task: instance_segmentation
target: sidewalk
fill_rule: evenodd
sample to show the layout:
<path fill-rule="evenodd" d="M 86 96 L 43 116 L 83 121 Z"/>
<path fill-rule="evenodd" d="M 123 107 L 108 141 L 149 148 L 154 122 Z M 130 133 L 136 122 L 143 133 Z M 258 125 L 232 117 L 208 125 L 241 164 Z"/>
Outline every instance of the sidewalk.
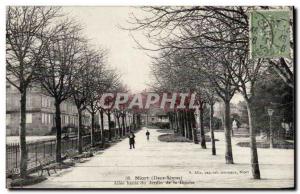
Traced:
<path fill-rule="evenodd" d="M 88 162 L 76 164 L 76 167 L 68 169 L 52 175 L 45 181 L 39 184 L 30 186 L 33 188 L 270 188 L 268 187 L 283 188 L 292 187 L 294 182 L 293 176 L 294 174 L 294 150 L 271 149 L 259 149 L 258 151 L 262 180 L 255 180 L 251 179 L 250 158 L 250 149 L 236 146 L 237 140 L 233 138 L 232 146 L 235 165 L 226 165 L 224 157 L 224 133 L 218 131 L 215 136 L 220 140 L 216 142 L 217 153 L 216 157 L 211 155 L 210 142 L 207 143 L 208 150 L 201 149 L 199 144 L 187 143 L 168 143 L 158 141 L 157 137 L 162 134 L 155 129 L 149 129 L 151 134 L 149 142 L 145 139 L 146 128 L 144 128 L 136 134 L 136 149 L 129 150 L 128 139 L 125 139 L 117 144 L 109 148 L 102 153 L 95 156 Z"/>
<path fill-rule="evenodd" d="M 56 136 L 52 136 L 48 135 L 50 136 L 26 136 L 26 143 L 32 143 L 42 141 L 52 140 L 56 140 Z M 19 143 L 20 139 L 20 137 L 18 136 L 6 136 L 6 144 L 17 143 Z"/>

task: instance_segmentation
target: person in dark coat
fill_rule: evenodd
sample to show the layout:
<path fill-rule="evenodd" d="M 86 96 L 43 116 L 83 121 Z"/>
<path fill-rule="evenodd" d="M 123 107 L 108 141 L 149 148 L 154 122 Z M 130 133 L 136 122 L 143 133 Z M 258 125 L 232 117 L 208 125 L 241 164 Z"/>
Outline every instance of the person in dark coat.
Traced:
<path fill-rule="evenodd" d="M 133 132 L 130 132 L 129 136 L 127 137 L 129 137 L 129 141 L 130 149 L 134 148 L 135 150 L 135 136 Z"/>
<path fill-rule="evenodd" d="M 147 138 L 147 140 L 149 140 L 150 132 L 147 130 L 146 134 Z"/>

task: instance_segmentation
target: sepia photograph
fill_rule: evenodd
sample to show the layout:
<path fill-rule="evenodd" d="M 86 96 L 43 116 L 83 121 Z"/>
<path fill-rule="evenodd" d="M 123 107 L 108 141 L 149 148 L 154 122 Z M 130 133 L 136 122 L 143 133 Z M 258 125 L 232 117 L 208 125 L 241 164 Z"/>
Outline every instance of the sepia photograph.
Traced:
<path fill-rule="evenodd" d="M 5 91 L 5 154 L 6 186 L 7 190 L 58 189 L 116 189 L 120 190 L 137 189 L 241 189 L 245 190 L 264 189 L 296 190 L 296 113 L 295 24 L 297 8 L 293 6 L 257 5 L 242 6 L 166 5 L 123 6 L 29 5 L 13 5 L 5 7 L 5 48 Z"/>

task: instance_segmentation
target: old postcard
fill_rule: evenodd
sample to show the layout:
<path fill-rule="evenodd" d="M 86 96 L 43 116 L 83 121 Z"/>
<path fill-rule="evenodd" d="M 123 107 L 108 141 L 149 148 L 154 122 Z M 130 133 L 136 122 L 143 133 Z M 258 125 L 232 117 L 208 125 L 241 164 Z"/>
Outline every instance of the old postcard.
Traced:
<path fill-rule="evenodd" d="M 10 189 L 196 189 L 295 189 L 295 147 L 296 143 L 295 128 L 295 117 L 294 21 L 294 7 L 283 6 L 87 6 L 6 6 L 6 187 Z"/>

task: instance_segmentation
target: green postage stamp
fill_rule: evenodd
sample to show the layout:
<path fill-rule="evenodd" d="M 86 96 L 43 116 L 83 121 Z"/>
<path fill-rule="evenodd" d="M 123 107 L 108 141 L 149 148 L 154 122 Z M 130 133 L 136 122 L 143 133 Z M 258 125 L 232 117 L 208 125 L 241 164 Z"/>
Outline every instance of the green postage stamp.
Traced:
<path fill-rule="evenodd" d="M 6 21 L 5 41 L 0 46 L 5 47 L 5 61 L 0 66 L 6 74 L 1 77 L 6 98 L 1 101 L 6 109 L 5 124 L 1 129 L 6 131 L 6 154 L 2 153 L 2 163 L 6 163 L 6 188 L 13 190 L 40 189 L 98 189 L 104 190 L 153 189 L 188 190 L 197 189 L 290 190 L 296 190 L 297 150 L 296 89 L 297 70 L 294 49 L 296 45 L 295 37 L 296 6 L 265 5 L 233 6 L 202 6 L 198 0 L 192 5 L 181 2 L 181 6 L 152 4 L 132 6 L 119 5 L 68 5 L 65 1 L 61 7 L 49 0 L 43 0 L 48 1 L 47 6 L 19 6 L 14 3 L 6 8 L 6 12 L 0 12 Z"/>
<path fill-rule="evenodd" d="M 292 13 L 287 10 L 258 10 L 251 12 L 250 23 L 250 29 L 251 33 L 250 38 L 250 52 L 252 58 L 265 58 L 282 57 L 286 57 L 290 58 L 290 35 L 291 37 L 290 30 L 290 18 Z"/>

